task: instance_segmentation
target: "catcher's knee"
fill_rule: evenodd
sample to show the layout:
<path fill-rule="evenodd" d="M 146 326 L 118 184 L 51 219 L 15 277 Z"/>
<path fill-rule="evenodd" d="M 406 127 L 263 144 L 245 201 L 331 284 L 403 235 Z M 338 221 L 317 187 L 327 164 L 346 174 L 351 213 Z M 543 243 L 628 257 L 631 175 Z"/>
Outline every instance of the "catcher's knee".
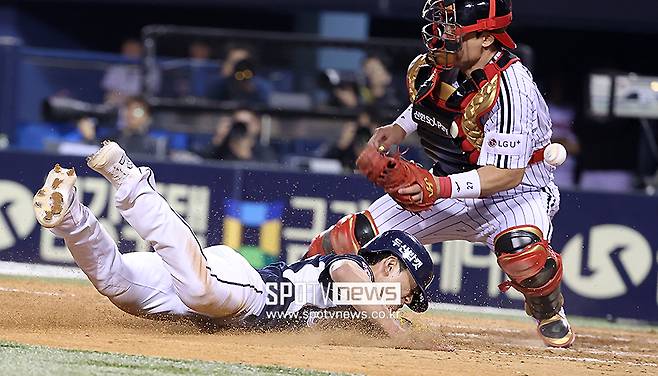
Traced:
<path fill-rule="evenodd" d="M 500 286 L 502 291 L 506 291 L 509 287 L 513 287 L 525 296 L 527 313 L 539 320 L 551 317 L 561 309 L 563 302 L 560 286 L 563 271 L 562 266 L 561 256 L 553 251 L 548 242 L 543 238 L 543 234 L 537 227 L 528 225 L 508 229 L 497 236 L 494 242 L 494 250 L 498 259 L 498 264 L 509 277 L 511 281 L 507 281 Z"/>
<path fill-rule="evenodd" d="M 317 255 L 323 255 L 332 253 L 341 254 L 356 254 L 361 247 L 378 235 L 379 231 L 369 211 L 365 211 L 347 215 L 340 219 L 337 223 L 315 237 L 312 241 L 308 251 L 304 257 L 305 258 L 311 257 Z"/>

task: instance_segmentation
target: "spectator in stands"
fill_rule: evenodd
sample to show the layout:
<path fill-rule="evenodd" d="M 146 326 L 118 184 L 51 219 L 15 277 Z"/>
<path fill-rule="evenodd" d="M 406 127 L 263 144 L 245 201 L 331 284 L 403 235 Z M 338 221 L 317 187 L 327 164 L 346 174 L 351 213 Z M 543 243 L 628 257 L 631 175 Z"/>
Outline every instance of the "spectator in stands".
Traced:
<path fill-rule="evenodd" d="M 390 108 L 396 108 L 400 106 L 402 102 L 392 84 L 392 76 L 381 57 L 370 55 L 363 60 L 362 68 L 363 81 L 359 88 L 360 100 L 363 105 Z"/>
<path fill-rule="evenodd" d="M 248 131 L 250 135 L 256 139 L 260 138 L 262 128 L 262 124 L 259 116 L 253 111 L 249 109 L 245 108 L 241 108 L 234 111 L 231 117 L 235 122 L 241 122 L 247 125 Z"/>
<path fill-rule="evenodd" d="M 399 108 L 403 102 L 393 84 L 392 76 L 381 57 L 370 55 L 363 60 L 361 71 L 356 78 L 352 72 L 340 72 L 334 69 L 328 69 L 323 72 L 320 79 L 320 84 L 329 92 L 329 99 L 327 103 L 329 106 L 345 108 L 355 108 L 362 106 L 385 108 Z"/>
<path fill-rule="evenodd" d="M 224 116 L 219 119 L 209 146 L 204 150 L 200 152 L 201 156 L 208 159 L 223 159 L 223 156 L 227 154 L 227 137 L 232 127 L 232 117 Z"/>
<path fill-rule="evenodd" d="M 267 104 L 271 90 L 271 86 L 268 81 L 257 74 L 257 68 L 253 54 L 247 47 L 239 46 L 230 46 L 221 67 L 220 77 L 211 85 L 208 94 L 209 98 L 225 101 L 236 101 L 246 105 L 257 104 Z"/>
<path fill-rule="evenodd" d="M 226 138 L 226 146 L 220 159 L 228 161 L 250 161 L 254 159 L 254 149 L 255 141 L 253 137 L 249 134 L 248 127 L 245 123 L 239 122 L 234 122 Z"/>
<path fill-rule="evenodd" d="M 334 69 L 327 69 L 320 75 L 320 86 L 326 90 L 329 94 L 327 104 L 332 107 L 347 108 L 356 108 L 360 105 L 359 89 L 355 78 L 346 73 L 342 73 Z"/>
<path fill-rule="evenodd" d="M 354 171 L 356 160 L 372 135 L 371 129 L 367 126 L 363 126 L 353 120 L 344 125 L 341 135 L 338 141 L 329 147 L 321 147 L 318 154 L 323 158 L 334 159 L 338 160 L 346 171 Z"/>
<path fill-rule="evenodd" d="M 215 74 L 216 70 L 211 61 L 212 51 L 211 47 L 206 43 L 202 41 L 193 41 L 188 48 L 188 54 L 190 61 L 189 86 L 187 95 L 190 95 L 194 97 L 201 97 L 205 96 L 208 89 L 208 82 L 211 81 Z"/>
<path fill-rule="evenodd" d="M 96 136 L 96 120 L 88 117 L 80 118 L 76 123 L 76 130 L 69 133 L 64 136 L 62 140 L 68 142 L 80 144 L 93 145 L 98 145 L 99 142 Z"/>
<path fill-rule="evenodd" d="M 158 140 L 150 136 L 148 133 L 152 120 L 150 107 L 146 101 L 140 97 L 131 97 L 126 100 L 125 109 L 120 113 L 121 121 L 125 126 L 116 134 L 110 139 L 120 144 L 123 149 L 130 153 L 141 154 L 148 154 L 152 156 L 163 156 L 165 147 L 159 147 Z"/>
<path fill-rule="evenodd" d="M 247 126 L 247 130 L 250 136 L 254 139 L 255 143 L 253 150 L 254 160 L 266 162 L 273 162 L 277 160 L 277 156 L 273 149 L 266 144 L 265 140 L 262 140 L 262 127 L 261 118 L 253 111 L 247 108 L 243 108 L 235 111 L 232 116 L 233 122 L 242 122 Z"/>
<path fill-rule="evenodd" d="M 236 110 L 230 117 L 224 117 L 219 120 L 209 148 L 200 154 L 206 158 L 215 159 L 226 159 L 226 155 L 232 154 L 229 149 L 228 136 L 232 130 L 233 125 L 240 124 L 245 126 L 247 134 L 253 141 L 252 149 L 251 153 L 252 155 L 250 159 L 266 162 L 276 162 L 277 156 L 271 147 L 261 142 L 261 133 L 262 125 L 259 117 L 255 112 L 244 108 Z"/>
<path fill-rule="evenodd" d="M 386 119 L 381 119 L 380 112 L 377 107 L 367 107 L 360 112 L 357 117 L 357 122 L 358 126 L 370 129 L 372 133 L 377 127 L 381 126 L 382 121 L 386 121 Z"/>
<path fill-rule="evenodd" d="M 202 41 L 196 40 L 191 43 L 188 48 L 188 54 L 190 59 L 194 61 L 206 61 L 211 59 L 212 50 L 210 46 L 206 43 Z"/>
<path fill-rule="evenodd" d="M 121 46 L 121 56 L 126 59 L 126 64 L 116 65 L 110 67 L 106 72 L 102 80 L 101 86 L 105 91 L 105 98 L 106 102 L 120 106 L 124 104 L 127 98 L 139 95 L 145 82 L 141 67 L 139 63 L 143 53 L 143 48 L 141 42 L 135 39 L 126 39 Z M 151 78 L 156 88 L 159 87 L 159 75 L 157 73 Z"/>

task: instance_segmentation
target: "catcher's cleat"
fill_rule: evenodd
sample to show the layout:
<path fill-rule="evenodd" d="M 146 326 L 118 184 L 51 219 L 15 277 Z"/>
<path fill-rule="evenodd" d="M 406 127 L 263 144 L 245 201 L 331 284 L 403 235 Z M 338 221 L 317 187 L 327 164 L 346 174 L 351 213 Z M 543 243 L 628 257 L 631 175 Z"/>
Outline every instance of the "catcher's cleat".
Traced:
<path fill-rule="evenodd" d="M 543 320 L 537 320 L 537 331 L 545 344 L 551 347 L 555 347 L 568 348 L 575 342 L 575 334 L 572 330 L 568 322 L 563 307 L 558 313 L 551 317 Z"/>
<path fill-rule="evenodd" d="M 47 176 L 44 184 L 42 188 L 38 190 L 33 199 L 33 207 L 37 221 L 45 228 L 51 228 L 60 224 L 69 211 L 75 196 L 75 184 L 77 177 L 73 168 L 69 169 L 63 168 L 57 163 Z"/>
<path fill-rule="evenodd" d="M 87 158 L 87 165 L 92 169 L 104 176 L 117 189 L 128 176 L 138 174 L 138 170 L 122 148 L 117 143 L 110 141 L 103 141 L 103 147 L 92 155 Z"/>

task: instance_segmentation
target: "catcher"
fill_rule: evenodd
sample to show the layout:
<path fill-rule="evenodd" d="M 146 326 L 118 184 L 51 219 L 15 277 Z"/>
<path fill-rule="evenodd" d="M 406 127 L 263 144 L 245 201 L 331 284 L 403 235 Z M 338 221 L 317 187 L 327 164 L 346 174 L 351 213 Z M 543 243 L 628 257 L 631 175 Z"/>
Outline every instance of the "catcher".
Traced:
<path fill-rule="evenodd" d="M 526 313 L 536 320 L 539 335 L 548 346 L 567 347 L 574 342 L 575 336 L 566 318 L 561 290 L 562 260 L 549 244 L 553 230 L 552 219 L 559 207 L 559 191 L 553 180 L 554 167 L 544 161 L 544 149 L 550 144 L 551 124 L 547 106 L 530 73 L 510 50 L 517 47 L 506 31 L 512 20 L 512 0 L 427 0 L 422 15 L 429 23 L 421 30 L 428 52 L 417 57 L 410 65 L 407 80 L 411 104 L 392 124 L 377 129 L 357 163 L 358 169 L 370 180 L 383 188 L 387 194 L 374 202 L 367 211 L 347 216 L 313 240 L 308 255 L 335 253 L 355 253 L 359 247 L 382 231 L 397 229 L 411 233 L 426 245 L 455 239 L 486 243 L 498 258 L 498 264 L 510 279 L 499 287 L 503 292 L 511 287 L 524 294 Z M 417 132 L 422 145 L 434 164 L 428 171 L 395 155 L 384 154 L 393 144 L 400 144 L 411 132 Z"/>
<path fill-rule="evenodd" d="M 88 158 L 88 166 L 103 175 L 116 188 L 115 203 L 121 215 L 156 251 L 121 254 L 115 242 L 90 210 L 79 201 L 75 190 L 76 172 L 58 165 L 48 174 L 44 186 L 35 194 L 33 205 L 36 218 L 41 225 L 63 238 L 75 261 L 98 291 L 124 312 L 151 319 L 187 319 L 204 327 L 273 328 L 313 325 L 322 314 L 331 311 L 345 313 L 337 317 L 362 319 L 379 327 L 393 339 L 393 343 L 405 347 L 430 344 L 404 326 L 399 319 L 390 314 L 406 304 L 415 312 L 424 312 L 429 307 L 425 289 L 433 279 L 433 266 L 429 253 L 415 238 L 399 230 L 384 232 L 363 247 L 359 255 L 328 255 L 300 261 L 289 265 L 279 261 L 257 271 L 239 253 L 225 245 L 202 248 L 191 228 L 169 205 L 156 189 L 153 171 L 146 167 L 136 167 L 121 148 L 115 142 L 106 142 L 97 153 Z M 333 288 L 335 282 L 354 283 L 365 289 L 382 282 L 400 287 L 398 293 L 392 292 L 387 301 L 364 301 L 356 297 L 344 305 L 337 300 L 342 292 Z M 281 293 L 286 288 L 289 294 Z"/>

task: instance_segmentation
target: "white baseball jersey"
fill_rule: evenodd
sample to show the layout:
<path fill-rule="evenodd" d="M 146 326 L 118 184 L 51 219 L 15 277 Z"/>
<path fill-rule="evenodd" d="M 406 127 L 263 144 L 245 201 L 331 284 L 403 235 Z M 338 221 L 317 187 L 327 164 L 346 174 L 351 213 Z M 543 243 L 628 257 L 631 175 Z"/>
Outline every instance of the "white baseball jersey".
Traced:
<path fill-rule="evenodd" d="M 495 235 L 509 228 L 522 225 L 533 225 L 538 227 L 549 241 L 552 234 L 552 218 L 559 208 L 559 191 L 553 180 L 553 167 L 543 162 L 527 165 L 533 152 L 550 145 L 551 133 L 551 121 L 548 108 L 530 73 L 520 62 L 516 62 L 502 73 L 500 94 L 492 110 L 481 118 L 485 134 L 478 165 L 483 166 L 490 165 L 505 169 L 526 168 L 522 184 L 512 189 L 497 193 L 489 197 L 477 199 L 439 199 L 431 210 L 416 214 L 404 210 L 388 195 L 382 197 L 368 207 L 380 232 L 395 229 L 406 231 L 416 236 L 424 245 L 451 240 L 464 240 L 487 243 L 492 250 Z M 416 128 L 407 124 L 403 127 L 408 133 Z"/>
<path fill-rule="evenodd" d="M 516 62 L 502 73 L 499 98 L 490 112 L 484 115 L 481 120 L 485 134 L 483 144 L 478 162 L 480 166 L 491 165 L 504 169 L 513 169 L 526 168 L 526 172 L 522 183 L 517 187 L 507 192 L 502 192 L 497 195 L 506 195 L 540 189 L 552 184 L 554 167 L 545 163 L 528 164 L 533 152 L 549 145 L 552 134 L 552 125 L 547 104 L 533 80 L 531 73 L 520 62 Z"/>
<path fill-rule="evenodd" d="M 157 192 L 152 170 L 140 167 L 140 176 L 125 180 L 116 192 L 115 201 L 120 213 L 142 238 L 152 245 L 156 252 L 119 253 L 117 245 L 90 210 L 75 199 L 70 212 L 62 223 L 50 231 L 63 238 L 75 261 L 99 292 L 108 297 L 113 304 L 131 314 L 152 318 L 184 316 L 202 325 L 215 324 L 226 326 L 250 326 L 269 327 L 312 324 L 313 317 L 308 312 L 317 310 L 334 309 L 344 310 L 350 307 L 334 305 L 328 290 L 332 281 L 330 269 L 346 262 L 352 262 L 364 269 L 373 281 L 373 272 L 362 257 L 354 255 L 328 255 L 299 261 L 290 265 L 280 262 L 259 270 L 254 269 L 244 257 L 228 246 L 222 245 L 202 248 L 191 228 L 167 203 Z M 293 295 L 267 304 L 272 285 L 278 292 L 282 283 L 291 283 L 294 288 Z M 271 315 L 267 313 L 281 313 L 286 315 Z M 303 309 L 306 314 L 296 314 Z"/>

